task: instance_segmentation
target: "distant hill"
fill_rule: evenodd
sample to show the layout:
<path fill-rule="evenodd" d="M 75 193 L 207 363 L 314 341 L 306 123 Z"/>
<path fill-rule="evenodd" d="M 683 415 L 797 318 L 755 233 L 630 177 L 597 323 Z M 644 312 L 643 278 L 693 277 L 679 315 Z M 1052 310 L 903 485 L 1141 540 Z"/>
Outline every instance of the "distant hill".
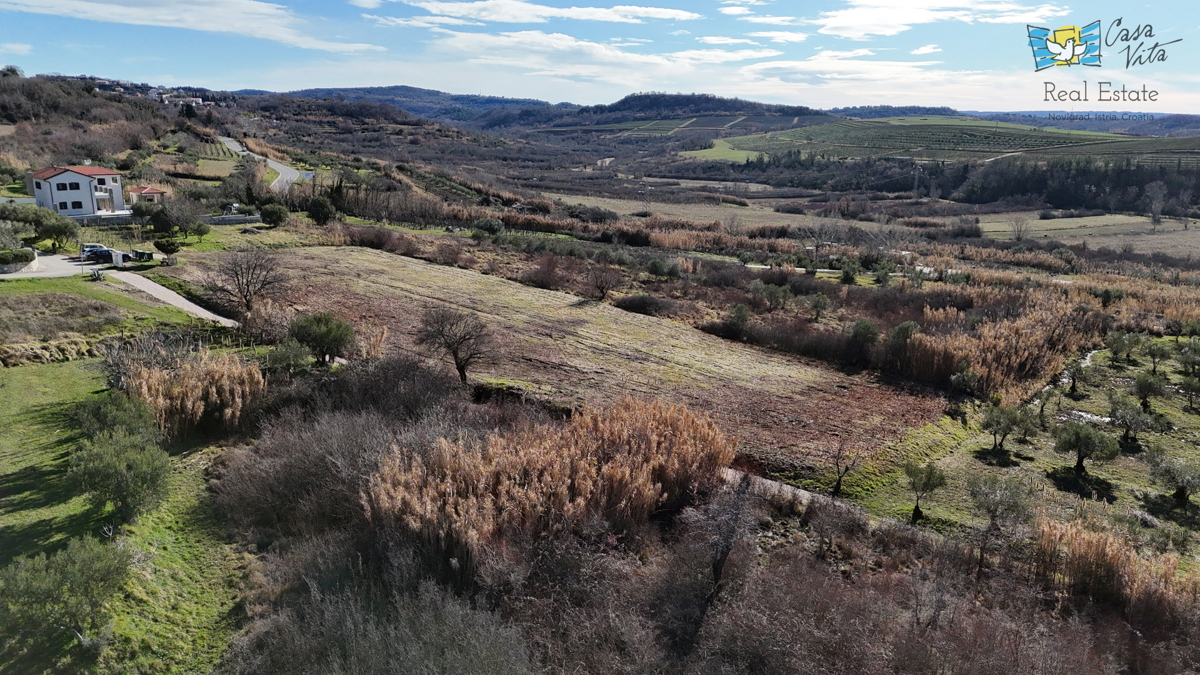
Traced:
<path fill-rule="evenodd" d="M 442 121 L 468 122 L 487 112 L 500 108 L 509 109 L 542 109 L 563 107 L 574 110 L 577 106 L 562 104 L 558 106 L 539 100 L 463 94 L 453 94 L 407 86 L 399 85 L 387 87 L 327 88 L 309 89 L 291 92 L 292 97 L 354 101 L 367 101 L 393 105 L 419 117 Z"/>
<path fill-rule="evenodd" d="M 959 116 L 964 114 L 950 107 L 902 106 L 884 106 L 862 106 L 835 108 L 826 111 L 831 114 L 862 119 L 874 119 L 896 117 L 935 116 Z"/>
<path fill-rule="evenodd" d="M 636 119 L 687 117 L 699 115 L 761 115 L 802 116 L 825 115 L 820 111 L 804 106 L 774 105 L 704 94 L 639 93 L 627 96 L 613 104 L 592 106 L 581 108 L 576 112 L 577 116 L 584 117 L 588 116 L 621 115 Z"/>
<path fill-rule="evenodd" d="M 1038 127 L 1125 134 L 1139 136 L 1165 136 L 1187 137 L 1200 135 L 1200 116 L 1194 115 L 1146 114 L 1155 119 L 1138 119 L 1142 114 L 1126 114 L 1099 111 L 1106 118 L 1098 119 L 1096 112 L 1080 111 L 1053 111 L 1049 112 L 1030 111 L 1024 112 L 989 113 L 985 112 L 970 113 L 984 120 L 1005 122 Z M 1084 115 L 1090 115 L 1092 119 L 1086 120 L 1077 119 Z"/>

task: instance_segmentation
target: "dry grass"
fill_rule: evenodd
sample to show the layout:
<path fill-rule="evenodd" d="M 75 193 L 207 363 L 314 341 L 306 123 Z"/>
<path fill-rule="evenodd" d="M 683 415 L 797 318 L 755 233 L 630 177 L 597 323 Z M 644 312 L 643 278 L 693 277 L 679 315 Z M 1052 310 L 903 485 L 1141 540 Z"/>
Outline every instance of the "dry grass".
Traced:
<path fill-rule="evenodd" d="M 847 437 L 876 448 L 940 417 L 945 402 L 941 398 L 885 384 L 869 373 L 850 375 L 816 362 L 724 340 L 676 322 L 636 314 L 560 292 L 532 288 L 492 276 L 369 250 L 338 248 L 304 248 L 281 253 L 281 264 L 301 280 L 284 300 L 299 312 L 329 311 L 360 326 L 389 326 L 388 350 L 411 350 L 422 310 L 435 305 L 476 311 L 495 332 L 500 357 L 473 373 L 476 378 L 574 406 L 603 405 L 627 395 L 643 398 L 663 398 L 711 415 L 727 431 L 736 436 L 745 455 L 771 463 L 808 464 Z M 194 264 L 171 269 L 171 274 L 203 276 L 199 255 Z"/>

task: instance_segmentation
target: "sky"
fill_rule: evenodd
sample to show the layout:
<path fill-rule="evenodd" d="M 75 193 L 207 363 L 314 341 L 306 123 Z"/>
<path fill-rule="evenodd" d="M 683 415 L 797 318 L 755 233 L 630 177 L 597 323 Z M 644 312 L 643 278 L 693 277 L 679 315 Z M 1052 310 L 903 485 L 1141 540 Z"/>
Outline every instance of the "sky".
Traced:
<path fill-rule="evenodd" d="M 1030 0 L 621 0 L 630 4 L 576 0 L 0 0 L 0 64 L 15 64 L 27 73 L 85 74 L 168 86 L 191 85 L 223 90 L 408 85 L 445 91 L 590 104 L 612 102 L 633 91 L 698 92 L 823 108 L 862 105 L 947 105 L 963 110 L 1053 110 L 1200 113 L 1200 3 Z M 1084 26 L 1098 20 L 1103 28 L 1101 67 L 1055 66 L 1036 73 L 1027 27 Z M 1111 90 L 1156 91 L 1155 101 L 1099 101 L 1101 81 Z M 1081 92 L 1086 81 L 1088 100 L 1047 100 L 1046 90 Z"/>

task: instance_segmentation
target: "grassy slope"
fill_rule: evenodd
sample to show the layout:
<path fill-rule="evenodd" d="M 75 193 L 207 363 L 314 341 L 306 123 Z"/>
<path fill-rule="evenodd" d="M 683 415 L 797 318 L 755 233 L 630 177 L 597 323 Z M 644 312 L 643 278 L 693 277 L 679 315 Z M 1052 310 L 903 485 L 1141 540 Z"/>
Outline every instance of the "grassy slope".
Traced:
<path fill-rule="evenodd" d="M 734 153 L 777 153 L 789 150 L 801 150 L 836 156 L 866 156 L 899 155 L 951 160 L 994 157 L 1015 151 L 1023 151 L 1041 155 L 1086 155 L 1105 154 L 1138 156 L 1148 154 L 1171 157 L 1178 153 L 1190 158 L 1200 144 L 1194 139 L 1134 139 L 1108 134 L 1032 128 L 1020 125 L 938 117 L 923 118 L 899 118 L 864 121 L 843 121 L 780 132 L 744 136 L 717 142 L 713 149 L 685 154 L 701 159 L 743 160 Z"/>
<path fill-rule="evenodd" d="M 140 561 L 124 594 L 113 601 L 114 646 L 103 655 L 96 670 L 107 673 L 176 673 L 209 672 L 237 626 L 237 588 L 243 563 L 221 530 L 205 485 L 205 469 L 217 451 L 211 449 L 178 456 L 169 500 L 125 531 L 126 544 L 139 551 Z M 69 453 L 80 438 L 66 414 L 73 404 L 103 392 L 103 377 L 95 361 L 0 368 L 0 564 L 7 564 L 13 557 L 57 549 L 69 538 L 86 534 L 99 536 L 106 519 L 90 511 L 82 498 L 73 496 L 63 482 Z M 80 664 L 22 664 L 19 672 L 58 672 Z M 16 664 L 0 664 L 0 672 L 15 672 Z"/>
<path fill-rule="evenodd" d="M 1186 511 L 1173 510 L 1163 488 L 1153 484 L 1139 447 L 1126 448 L 1114 461 L 1088 464 L 1088 477 L 1081 483 L 1070 470 L 1075 458 L 1053 452 L 1054 438 L 1044 432 L 1026 441 L 1010 436 L 1003 451 L 994 451 L 992 437 L 977 427 L 978 415 L 972 415 L 972 423 L 966 426 L 947 420 L 938 429 L 928 428 L 912 433 L 912 442 L 925 444 L 924 450 L 913 455 L 935 460 L 948 476 L 949 484 L 921 505 L 937 527 L 956 527 L 972 520 L 966 488 L 967 477 L 987 473 L 1019 476 L 1037 492 L 1040 504 L 1050 512 L 1067 517 L 1082 499 L 1098 498 L 1120 507 L 1134 508 L 1194 530 L 1200 529 L 1200 507 L 1193 506 Z M 1063 398 L 1062 409 L 1048 408 L 1047 416 L 1052 426 L 1080 412 L 1102 417 L 1108 415 L 1108 391 L 1127 390 L 1137 372 L 1151 370 L 1150 359 L 1140 358 L 1135 363 L 1111 365 L 1107 350 L 1093 354 L 1090 383 L 1080 386 L 1078 396 Z M 1143 432 L 1140 446 L 1160 445 L 1171 454 L 1199 461 L 1200 414 L 1187 409 L 1186 399 L 1177 395 L 1164 399 L 1151 399 L 1155 412 L 1165 413 L 1175 427 L 1167 433 Z M 889 475 L 865 475 L 850 484 L 862 488 L 859 498 L 872 512 L 903 518 L 912 510 L 912 499 L 898 470 Z M 1159 365 L 1159 372 L 1178 382 L 1177 362 Z M 1101 424 L 1103 431 L 1118 438 L 1121 430 Z M 1174 340 L 1160 339 L 1171 345 Z"/>
<path fill-rule="evenodd" d="M 870 446 L 941 416 L 941 399 L 897 390 L 869 374 L 847 374 L 819 363 L 720 339 L 678 322 L 634 314 L 565 293 L 532 288 L 502 278 L 355 247 L 288 249 L 282 260 L 296 281 L 284 303 L 301 312 L 330 310 L 363 328 L 388 326 L 390 349 L 409 350 L 423 308 L 443 304 L 477 311 L 495 330 L 500 347 L 497 360 L 474 371 L 474 378 L 517 386 L 536 395 L 568 403 L 611 402 L 626 394 L 679 401 L 712 414 L 753 456 L 790 462 L 836 445 L 839 434 L 871 438 Z M 195 279 L 203 275 L 204 254 L 194 254 L 184 266 L 168 272 Z"/>
<path fill-rule="evenodd" d="M 224 536 L 205 487 L 205 468 L 217 451 L 207 450 L 177 456 L 170 499 L 160 508 L 125 531 L 126 543 L 141 552 L 141 561 L 125 594 L 114 600 L 115 644 L 96 667 L 100 672 L 127 673 L 209 672 L 237 626 L 236 599 L 241 561 Z M 88 509 L 84 500 L 67 489 L 64 476 L 70 451 L 80 439 L 67 414 L 74 404 L 103 392 L 103 374 L 94 360 L 0 369 L 0 565 L 17 556 L 55 550 L 71 537 L 99 533 L 106 519 Z M 64 292 L 113 303 L 129 318 L 125 329 L 143 329 L 164 323 L 185 324 L 191 318 L 173 307 L 142 304 L 143 297 L 118 284 L 89 282 L 81 277 L 0 282 L 0 294 Z M 83 666 L 64 662 L 56 664 L 21 663 L 21 672 L 58 672 Z M 0 664 L 3 673 L 16 664 Z"/>
<path fill-rule="evenodd" d="M 95 533 L 100 520 L 87 512 L 84 500 L 72 496 L 63 483 L 67 454 L 79 439 L 68 418 L 70 406 L 93 395 L 104 387 L 103 376 L 92 361 L 0 369 L 0 564 L 7 564 L 13 557 L 57 548 L 67 538 L 87 532 Z"/>
<path fill-rule="evenodd" d="M 205 470 L 219 452 L 214 448 L 177 457 L 170 498 L 162 507 L 128 528 L 127 543 L 148 554 L 145 562 L 139 566 L 125 594 L 114 602 L 115 625 L 114 644 L 101 658 L 99 671 L 107 673 L 208 673 L 217 662 L 241 619 L 236 600 L 244 561 L 223 532 L 206 486 Z"/>
<path fill-rule="evenodd" d="M 0 280 L 0 295 L 45 293 L 52 292 L 72 294 L 113 304 L 120 308 L 127 321 L 120 329 L 131 331 L 152 326 L 158 323 L 184 325 L 192 321 L 192 317 L 181 310 L 158 302 L 124 284 L 114 281 L 95 282 L 82 276 L 42 279 L 20 279 Z"/>

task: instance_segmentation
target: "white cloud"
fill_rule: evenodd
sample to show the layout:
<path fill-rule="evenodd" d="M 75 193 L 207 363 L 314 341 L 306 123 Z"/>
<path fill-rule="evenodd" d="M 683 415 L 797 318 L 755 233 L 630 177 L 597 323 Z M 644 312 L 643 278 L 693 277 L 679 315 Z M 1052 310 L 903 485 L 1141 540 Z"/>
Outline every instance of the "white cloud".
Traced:
<path fill-rule="evenodd" d="M 764 15 L 762 16 L 748 16 L 740 17 L 740 20 L 753 23 L 775 25 L 799 25 L 805 22 L 794 17 L 786 16 L 778 16 Z"/>
<path fill-rule="evenodd" d="M 758 45 L 759 43 L 752 40 L 736 38 L 715 36 L 706 36 L 695 38 L 699 41 L 706 44 L 722 45 L 743 44 L 751 44 Z"/>
<path fill-rule="evenodd" d="M 733 6 L 729 7 L 723 7 L 718 10 L 721 13 L 728 15 L 744 15 L 753 14 L 752 10 L 746 8 L 741 6 Z"/>
<path fill-rule="evenodd" d="M 780 43 L 790 43 L 801 42 L 807 39 L 808 34 L 799 32 L 783 31 L 764 31 L 762 32 L 754 32 L 747 34 L 750 37 L 769 39 L 773 42 Z"/>
<path fill-rule="evenodd" d="M 779 56 L 781 52 L 770 49 L 745 49 L 741 50 L 701 49 L 659 54 L 645 54 L 627 51 L 616 45 L 593 42 L 558 33 L 535 31 L 506 32 L 497 34 L 456 32 L 437 28 L 438 39 L 434 43 L 434 48 L 451 57 L 461 57 L 471 64 L 519 69 L 531 76 L 540 76 L 575 82 L 582 81 L 620 86 L 628 90 L 656 83 L 684 80 L 703 72 L 697 67 L 706 64 L 725 64 Z"/>
<path fill-rule="evenodd" d="M 673 31 L 669 34 L 672 35 L 678 36 L 682 35 L 687 35 L 691 34 L 690 31 L 684 30 L 680 30 Z"/>
<path fill-rule="evenodd" d="M 0 54 L 8 54 L 25 55 L 30 54 L 32 50 L 32 46 L 28 44 L 18 43 L 0 43 Z"/>
<path fill-rule="evenodd" d="M 937 45 L 935 44 L 929 44 L 931 45 L 926 45 L 913 50 L 910 53 L 914 55 L 921 55 L 935 53 L 944 51 Z"/>
<path fill-rule="evenodd" d="M 452 17 L 436 16 L 426 16 L 409 18 L 387 17 L 363 14 L 363 18 L 371 20 L 381 26 L 396 27 L 431 28 L 447 25 L 472 25 L 479 26 L 484 24 L 474 21 Z"/>
<path fill-rule="evenodd" d="M 366 9 L 375 9 L 381 6 L 384 0 L 349 0 L 349 4 Z"/>
<path fill-rule="evenodd" d="M 629 23 L 643 23 L 643 19 L 692 20 L 703 18 L 701 15 L 681 10 L 663 8 L 632 6 L 560 8 L 537 4 L 526 0 L 479 0 L 472 2 L 461 2 L 429 0 L 401 0 L 407 4 L 420 8 L 435 14 L 493 22 L 512 23 L 543 23 L 553 18 Z"/>
<path fill-rule="evenodd" d="M 1042 23 L 1051 18 L 1068 14 L 1068 9 L 1052 4 L 1030 6 L 1009 0 L 847 0 L 848 8 L 821 13 L 818 18 L 806 22 L 820 26 L 819 33 L 854 39 L 864 39 L 874 36 L 892 36 L 908 30 L 914 25 L 948 21 L 995 23 Z"/>
<path fill-rule="evenodd" d="M 270 40 L 297 47 L 335 52 L 357 52 L 384 49 L 371 44 L 352 44 L 322 40 L 302 33 L 297 27 L 303 23 L 285 6 L 257 0 L 207 0 L 200 2 L 189 0 L 157 0 L 150 2 L 139 0 L 0 0 L 0 10 L 6 10 L 135 25 L 167 27 L 233 34 Z"/>

